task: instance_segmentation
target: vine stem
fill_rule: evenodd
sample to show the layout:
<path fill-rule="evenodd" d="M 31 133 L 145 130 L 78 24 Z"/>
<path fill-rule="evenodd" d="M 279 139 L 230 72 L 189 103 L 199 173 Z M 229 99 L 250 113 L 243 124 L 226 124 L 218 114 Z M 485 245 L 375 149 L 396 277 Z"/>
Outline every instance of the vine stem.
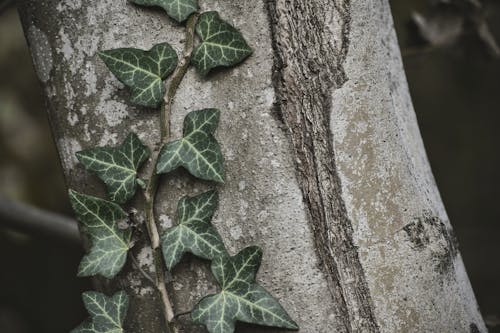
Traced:
<path fill-rule="evenodd" d="M 177 330 L 173 322 L 176 318 L 173 308 L 166 286 L 164 268 L 165 267 L 161 251 L 160 236 L 156 222 L 154 209 L 156 196 L 158 189 L 160 176 L 155 173 L 155 171 L 159 156 L 159 148 L 157 148 L 153 154 L 151 170 L 146 188 L 144 192 L 145 202 L 146 225 L 152 247 L 155 269 L 155 285 L 160 295 L 163 307 L 164 316 L 169 333 L 176 333 Z M 160 118 L 161 138 L 160 146 L 162 146 L 170 141 L 170 118 L 172 105 L 179 86 L 183 79 L 189 67 L 194 47 L 195 33 L 195 28 L 199 15 L 197 12 L 190 16 L 186 25 L 186 34 L 184 50 L 182 57 L 179 61 L 177 66 L 170 78 L 165 82 L 166 92 L 163 99 Z"/>

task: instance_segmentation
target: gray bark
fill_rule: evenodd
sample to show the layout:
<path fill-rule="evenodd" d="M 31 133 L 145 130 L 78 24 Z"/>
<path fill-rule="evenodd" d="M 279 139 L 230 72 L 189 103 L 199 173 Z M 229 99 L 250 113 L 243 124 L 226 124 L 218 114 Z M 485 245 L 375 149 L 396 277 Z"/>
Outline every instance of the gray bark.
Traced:
<path fill-rule="evenodd" d="M 220 206 L 214 222 L 232 253 L 252 243 L 263 247 L 265 254 L 258 280 L 276 296 L 301 326 L 300 332 L 486 332 L 445 211 L 429 167 L 410 98 L 387 0 L 275 0 L 253 1 L 202 1 L 203 9 L 217 10 L 240 29 L 257 52 L 237 69 L 219 71 L 204 81 L 191 69 L 180 88 L 173 107 L 172 131 L 175 138 L 181 134 L 182 118 L 190 111 L 211 106 L 222 109 L 222 119 L 217 135 L 226 158 L 227 182 L 220 187 Z M 47 96 L 49 115 L 69 187 L 93 195 L 104 194 L 102 185 L 78 166 L 74 152 L 91 146 L 119 144 L 131 129 L 153 148 L 159 137 L 158 113 L 130 106 L 127 92 L 95 56 L 97 50 L 124 47 L 148 48 L 165 40 L 181 51 L 182 30 L 161 12 L 134 7 L 123 0 L 83 1 L 23 0 L 19 8 L 36 69 Z M 151 285 L 134 267 L 128 267 L 114 282 L 98 281 L 96 286 L 108 291 L 125 287 L 133 299 L 127 321 L 128 332 L 162 332 L 158 301 Z M 216 290 L 206 263 L 188 257 L 173 273 L 169 286 L 178 313 L 190 310 L 200 297 Z M 175 205 L 180 196 L 209 188 L 180 171 L 163 179 L 156 213 L 164 229 L 173 222 Z M 133 251 L 143 269 L 150 270 L 153 261 L 146 241 L 140 241 Z M 281 331 L 240 325 L 238 332 L 277 332 Z M 201 328 L 192 327 L 184 316 L 185 332 L 204 332 Z M 134 204 L 142 205 L 140 197 Z"/>

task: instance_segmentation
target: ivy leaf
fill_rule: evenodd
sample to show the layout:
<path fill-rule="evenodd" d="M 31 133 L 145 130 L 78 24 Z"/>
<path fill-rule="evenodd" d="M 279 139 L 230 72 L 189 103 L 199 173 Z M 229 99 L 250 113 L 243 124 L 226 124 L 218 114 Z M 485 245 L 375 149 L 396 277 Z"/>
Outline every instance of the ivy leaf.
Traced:
<path fill-rule="evenodd" d="M 225 21 L 221 20 L 217 12 L 206 12 L 201 15 L 196 26 L 196 31 L 203 43 L 199 44 L 194 51 L 192 61 L 197 68 L 201 75 L 206 75 L 211 69 L 221 66 L 233 66 L 241 62 L 253 52 L 239 31 Z"/>
<path fill-rule="evenodd" d="M 167 267 L 170 271 L 179 261 L 184 253 L 189 252 L 199 257 L 211 260 L 216 256 L 226 252 L 222 239 L 212 224 L 211 220 L 217 207 L 218 199 L 218 194 L 214 191 L 210 191 L 194 197 L 184 197 L 179 201 L 177 209 L 179 224 L 166 232 L 162 238 L 162 247 L 163 253 Z"/>
<path fill-rule="evenodd" d="M 218 256 L 212 261 L 211 270 L 222 289 L 220 293 L 206 297 L 193 309 L 192 316 L 194 322 L 205 325 L 210 333 L 233 333 L 235 329 L 235 322 L 240 321 L 253 324 L 278 327 L 296 330 L 298 326 L 289 316 L 279 303 L 262 287 L 254 281 L 261 262 L 262 252 L 259 247 L 247 247 L 235 256 L 231 257 L 226 254 Z"/>
<path fill-rule="evenodd" d="M 137 186 L 137 171 L 142 163 L 149 157 L 150 153 L 149 148 L 145 147 L 135 133 L 130 133 L 121 145 L 115 148 L 109 147 L 100 147 L 77 152 L 76 156 L 86 169 L 92 171 L 107 185 L 109 194 L 112 201 L 122 204 L 129 200 L 135 194 Z"/>
<path fill-rule="evenodd" d="M 118 222 L 127 218 L 127 215 L 117 204 L 70 190 L 69 193 L 70 201 L 77 218 L 84 228 L 84 230 L 88 235 L 92 245 L 90 251 L 82 260 L 79 267 L 78 276 L 93 276 L 99 274 L 109 279 L 114 277 L 121 269 L 125 263 L 127 254 L 130 247 L 131 231 L 130 229 L 123 230 L 119 228 Z"/>
<path fill-rule="evenodd" d="M 107 297 L 106 295 L 92 291 L 83 293 L 82 296 L 84 304 L 91 317 L 84 322 L 79 326 L 71 331 L 70 333 L 123 333 L 123 324 L 128 307 L 128 297 L 124 291 L 118 292 L 111 297 Z"/>
<path fill-rule="evenodd" d="M 219 121 L 220 111 L 216 109 L 205 109 L 191 112 L 186 117 L 184 121 L 184 135 L 182 139 L 171 142 L 165 145 L 161 150 L 157 166 L 157 174 L 167 173 L 181 166 L 185 168 L 193 175 L 201 179 L 222 182 L 224 181 L 224 172 L 223 159 L 220 147 L 213 135 L 217 127 Z"/>
<path fill-rule="evenodd" d="M 198 0 L 130 0 L 131 2 L 139 5 L 150 6 L 157 6 L 163 8 L 171 18 L 175 19 L 178 23 L 185 21 L 190 15 L 198 10 Z"/>
<path fill-rule="evenodd" d="M 165 88 L 163 82 L 175 68 L 178 62 L 178 57 L 174 49 L 167 43 L 163 43 L 154 46 L 148 51 L 130 48 L 124 48 L 102 51 L 98 53 L 100 57 L 111 71 L 122 83 L 131 88 L 132 94 L 131 101 L 136 104 L 147 107 L 158 107 L 165 93 Z"/>

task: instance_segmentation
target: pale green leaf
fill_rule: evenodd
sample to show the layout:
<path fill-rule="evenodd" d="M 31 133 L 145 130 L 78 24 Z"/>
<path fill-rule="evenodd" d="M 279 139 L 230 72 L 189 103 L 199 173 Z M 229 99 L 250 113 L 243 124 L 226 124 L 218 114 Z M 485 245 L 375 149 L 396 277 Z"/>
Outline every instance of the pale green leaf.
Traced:
<path fill-rule="evenodd" d="M 192 112 L 187 115 L 184 121 L 184 135 L 182 139 L 171 142 L 165 145 L 161 150 L 157 166 L 157 173 L 167 173 L 181 166 L 185 168 L 193 175 L 201 179 L 222 182 L 224 181 L 224 172 L 223 159 L 220 147 L 213 135 L 218 125 L 220 113 L 218 109 L 206 109 Z"/>
<path fill-rule="evenodd" d="M 82 296 L 85 307 L 90 314 L 90 318 L 88 319 L 79 326 L 71 331 L 71 333 L 123 333 L 123 324 L 128 307 L 128 297 L 124 291 L 118 292 L 111 297 L 105 295 L 100 293 L 91 291 L 83 293 Z"/>
<path fill-rule="evenodd" d="M 148 51 L 130 48 L 122 48 L 99 52 L 99 55 L 113 74 L 124 84 L 130 88 L 132 93 L 131 101 L 138 105 L 149 107 L 158 107 L 162 100 L 165 93 L 165 88 L 163 82 L 175 68 L 178 62 L 178 57 L 174 49 L 167 43 L 163 43 L 154 46 Z"/>
<path fill-rule="evenodd" d="M 89 252 L 82 260 L 79 267 L 78 276 L 93 276 L 99 274 L 107 278 L 113 278 L 121 269 L 126 261 L 127 253 L 130 247 L 131 229 L 121 230 L 117 224 L 129 217 L 117 204 L 70 190 L 69 192 L 70 202 L 78 220 L 83 225 L 83 230 L 88 236 L 91 243 L 91 247 Z"/>
<path fill-rule="evenodd" d="M 233 333 L 235 329 L 235 322 L 239 321 L 254 324 L 292 329 L 298 329 L 297 325 L 289 316 L 279 303 L 262 287 L 254 281 L 261 262 L 262 252 L 259 247 L 248 247 L 233 257 L 224 254 L 216 257 L 212 262 L 211 269 L 222 290 L 217 294 L 206 297 L 193 309 L 192 316 L 194 322 L 205 325 L 210 333 Z"/>
<path fill-rule="evenodd" d="M 227 67 L 236 65 L 252 54 L 252 50 L 248 45 L 241 33 L 228 23 L 220 19 L 218 12 L 206 12 L 201 15 L 196 26 L 196 31 L 203 43 L 199 44 L 194 51 L 192 61 L 202 75 L 206 75 L 210 70 L 216 67 L 223 66 Z"/>
<path fill-rule="evenodd" d="M 150 6 L 155 6 L 163 8 L 169 16 L 179 22 L 185 21 L 190 15 L 198 10 L 198 0 L 130 0 L 131 2 L 139 5 Z"/>
<path fill-rule="evenodd" d="M 135 194 L 138 182 L 137 175 L 137 171 L 142 163 L 149 157 L 150 153 L 149 148 L 145 147 L 135 133 L 130 133 L 121 145 L 117 147 L 105 147 L 93 148 L 75 153 L 77 157 L 87 170 L 94 172 L 107 186 L 110 199 L 115 202 L 122 204 L 129 200 Z"/>
<path fill-rule="evenodd" d="M 216 256 L 226 252 L 222 239 L 212 224 L 211 220 L 218 204 L 218 197 L 216 191 L 210 191 L 194 197 L 183 197 L 178 204 L 177 211 L 178 225 L 168 230 L 162 237 L 162 248 L 167 268 L 170 270 L 180 261 L 184 253 L 189 252 L 199 257 L 211 260 Z"/>

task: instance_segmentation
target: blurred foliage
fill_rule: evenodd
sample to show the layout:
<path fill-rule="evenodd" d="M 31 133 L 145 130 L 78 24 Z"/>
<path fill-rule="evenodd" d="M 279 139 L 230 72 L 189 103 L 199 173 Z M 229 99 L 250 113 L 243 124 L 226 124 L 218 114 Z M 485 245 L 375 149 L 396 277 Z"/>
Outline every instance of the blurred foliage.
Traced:
<path fill-rule="evenodd" d="M 496 39 L 492 33 L 488 19 L 488 3 L 485 7 L 479 0 L 435 0 L 429 3 L 430 7 L 425 15 L 417 11 L 412 12 L 412 20 L 416 27 L 420 36 L 426 42 L 433 46 L 450 45 L 467 35 L 473 35 L 489 50 L 492 56 L 496 57 L 500 57 L 500 48 Z"/>
<path fill-rule="evenodd" d="M 461 245 L 462 254 L 483 313 L 490 325 L 490 332 L 500 332 L 500 307 L 497 302 L 500 291 L 500 266 L 493 261 L 500 252 L 500 206 L 496 203 L 500 195 L 500 152 L 496 145 L 499 140 L 498 130 L 500 97 L 498 91 L 500 76 L 500 61 L 494 57 L 491 43 L 485 41 L 478 27 L 485 22 L 491 36 L 500 38 L 500 1 L 482 1 L 480 9 L 474 7 L 478 0 L 392 0 L 391 4 L 413 100 L 432 167 L 450 217 Z M 12 9 L 0 13 L 0 193 L 52 211 L 70 214 L 62 173 L 51 137 L 40 87 L 35 76 L 16 12 Z M 0 229 L 0 260 L 5 268 L 0 274 L 0 332 L 15 333 L 64 333 L 85 317 L 79 293 L 87 288 L 88 281 L 76 278 L 76 270 L 82 254 L 80 249 Z"/>
<path fill-rule="evenodd" d="M 16 11 L 12 9 L 0 14 L 0 109 L 0 192 L 5 195 L 47 209 L 68 214 L 70 211 L 61 170 L 54 145 L 51 138 L 41 90 L 34 72 Z M 0 273 L 0 333 L 63 332 L 76 325 L 85 314 L 82 308 L 80 297 L 80 291 L 85 288 L 88 281 L 76 278 L 76 268 L 82 253 L 80 248 L 56 243 L 52 240 L 31 237 L 13 232 L 9 230 L 0 229 L 0 259 L 3 268 Z"/>
<path fill-rule="evenodd" d="M 5 194 L 52 210 L 70 212 L 66 196 L 63 192 L 64 184 L 59 164 L 54 164 L 57 159 L 57 153 L 49 135 L 50 131 L 44 107 L 44 102 L 41 89 L 33 69 L 22 31 L 16 11 L 12 9 L 2 14 L 0 21 L 0 70 L 2 74 L 0 78 L 0 151 L 0 187 Z M 51 196 L 46 193 L 46 188 L 51 188 Z"/>

